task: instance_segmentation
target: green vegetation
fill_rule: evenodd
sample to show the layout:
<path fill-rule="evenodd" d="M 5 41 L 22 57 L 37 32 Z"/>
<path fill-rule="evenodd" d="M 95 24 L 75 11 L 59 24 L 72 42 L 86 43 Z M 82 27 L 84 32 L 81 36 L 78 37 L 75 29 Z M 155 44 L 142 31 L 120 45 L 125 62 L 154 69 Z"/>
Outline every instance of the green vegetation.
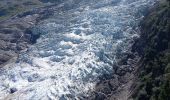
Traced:
<path fill-rule="evenodd" d="M 65 1 L 63 0 L 0 0 L 0 21 L 2 21 L 8 19 L 17 14 L 31 10 L 35 8 L 37 8 L 47 6 L 51 4 L 54 4 L 59 3 Z"/>
<path fill-rule="evenodd" d="M 6 0 L 0 0 L 0 21 L 7 19 L 19 13 L 24 12 L 30 10 L 34 8 L 41 7 L 45 5 L 47 5 L 38 0 L 31 0 L 33 1 L 27 0 L 10 0 L 12 1 Z"/>
<path fill-rule="evenodd" d="M 141 22 L 142 28 L 142 32 L 141 39 L 137 45 L 142 45 L 142 48 L 145 48 L 140 51 L 144 52 L 140 55 L 142 55 L 142 64 L 139 71 L 140 72 L 139 77 L 140 78 L 135 92 L 132 97 L 136 100 L 170 100 L 170 0 L 166 1 L 164 1 L 157 5 L 157 7 L 151 10 L 151 12 L 147 15 L 142 23 Z"/>

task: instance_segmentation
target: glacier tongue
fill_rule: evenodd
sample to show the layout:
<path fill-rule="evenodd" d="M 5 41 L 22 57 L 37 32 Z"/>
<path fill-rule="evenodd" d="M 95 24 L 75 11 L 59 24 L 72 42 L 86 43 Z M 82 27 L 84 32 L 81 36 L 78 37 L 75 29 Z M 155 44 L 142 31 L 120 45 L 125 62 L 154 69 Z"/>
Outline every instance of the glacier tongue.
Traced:
<path fill-rule="evenodd" d="M 42 34 L 37 43 L 32 46 L 25 52 L 20 54 L 20 56 L 18 59 L 18 63 L 8 65 L 0 69 L 0 99 L 9 98 L 15 99 L 32 100 L 42 99 L 43 100 L 50 99 L 54 100 L 59 99 L 63 100 L 68 99 L 79 99 L 89 95 L 88 93 L 92 92 L 95 85 L 99 80 L 99 77 L 105 74 L 109 75 L 114 74 L 113 65 L 117 62 L 118 55 L 129 51 L 129 42 L 135 37 L 139 35 L 133 32 L 137 29 L 138 24 L 140 20 L 143 16 L 144 11 L 153 4 L 155 0 L 69 0 L 69 2 L 64 3 L 60 5 L 61 9 L 57 8 L 53 8 L 55 11 L 54 15 L 47 19 L 43 20 L 36 26 L 32 30 L 32 32 L 38 32 Z M 16 90 L 15 94 L 10 95 L 11 89 L 15 88 Z"/>

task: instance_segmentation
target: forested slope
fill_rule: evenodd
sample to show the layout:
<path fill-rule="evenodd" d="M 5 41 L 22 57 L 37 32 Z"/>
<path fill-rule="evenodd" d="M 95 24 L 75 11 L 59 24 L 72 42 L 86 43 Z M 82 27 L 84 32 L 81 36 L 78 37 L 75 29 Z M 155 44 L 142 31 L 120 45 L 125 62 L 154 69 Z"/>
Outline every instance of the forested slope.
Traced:
<path fill-rule="evenodd" d="M 139 63 L 140 65 L 138 70 L 137 71 L 139 79 L 136 83 L 137 87 L 134 93 L 133 97 L 138 100 L 169 100 L 170 98 L 170 5 L 169 1 L 162 1 L 159 3 L 153 8 L 150 11 L 141 23 L 141 38 L 137 41 L 136 42 L 133 49 L 137 51 L 140 55 L 142 58 L 140 62 Z"/>

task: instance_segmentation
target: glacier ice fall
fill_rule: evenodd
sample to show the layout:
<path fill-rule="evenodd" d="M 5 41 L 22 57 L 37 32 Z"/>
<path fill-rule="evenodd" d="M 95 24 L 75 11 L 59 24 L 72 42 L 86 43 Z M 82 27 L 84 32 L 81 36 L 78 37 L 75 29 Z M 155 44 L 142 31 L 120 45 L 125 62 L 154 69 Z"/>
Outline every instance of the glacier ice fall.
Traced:
<path fill-rule="evenodd" d="M 41 34 L 40 38 L 38 39 L 36 43 L 29 47 L 27 51 L 22 52 L 19 57 L 16 63 L 9 64 L 2 68 L 0 68 L 0 99 L 4 99 L 9 97 L 11 88 L 14 88 L 18 90 L 9 98 L 16 100 L 72 100 L 80 98 L 88 95 L 94 88 L 96 84 L 99 80 L 99 77 L 105 74 L 109 75 L 114 73 L 112 66 L 117 62 L 118 56 L 129 51 L 130 41 L 139 36 L 136 31 L 138 28 L 139 21 L 142 19 L 146 9 L 154 4 L 155 0 L 65 0 L 56 6 L 51 8 L 54 10 L 54 14 L 48 18 L 40 21 L 37 25 L 32 28 L 32 32 L 35 34 Z"/>

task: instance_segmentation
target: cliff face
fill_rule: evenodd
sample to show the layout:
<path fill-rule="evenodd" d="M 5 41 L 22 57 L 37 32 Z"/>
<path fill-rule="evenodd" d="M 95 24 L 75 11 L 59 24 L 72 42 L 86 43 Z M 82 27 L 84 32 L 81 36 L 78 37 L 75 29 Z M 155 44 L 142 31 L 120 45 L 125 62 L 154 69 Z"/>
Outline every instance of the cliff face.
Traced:
<path fill-rule="evenodd" d="M 168 1 L 161 1 L 155 8 L 151 9 L 147 16 L 144 19 L 141 24 L 141 37 L 134 45 L 133 50 L 138 52 L 141 57 L 140 65 L 138 70 L 139 74 L 138 75 L 139 79 L 136 83 L 137 87 L 133 95 L 134 98 L 138 100 L 169 100 L 170 96 L 170 45 L 170 6 Z"/>

